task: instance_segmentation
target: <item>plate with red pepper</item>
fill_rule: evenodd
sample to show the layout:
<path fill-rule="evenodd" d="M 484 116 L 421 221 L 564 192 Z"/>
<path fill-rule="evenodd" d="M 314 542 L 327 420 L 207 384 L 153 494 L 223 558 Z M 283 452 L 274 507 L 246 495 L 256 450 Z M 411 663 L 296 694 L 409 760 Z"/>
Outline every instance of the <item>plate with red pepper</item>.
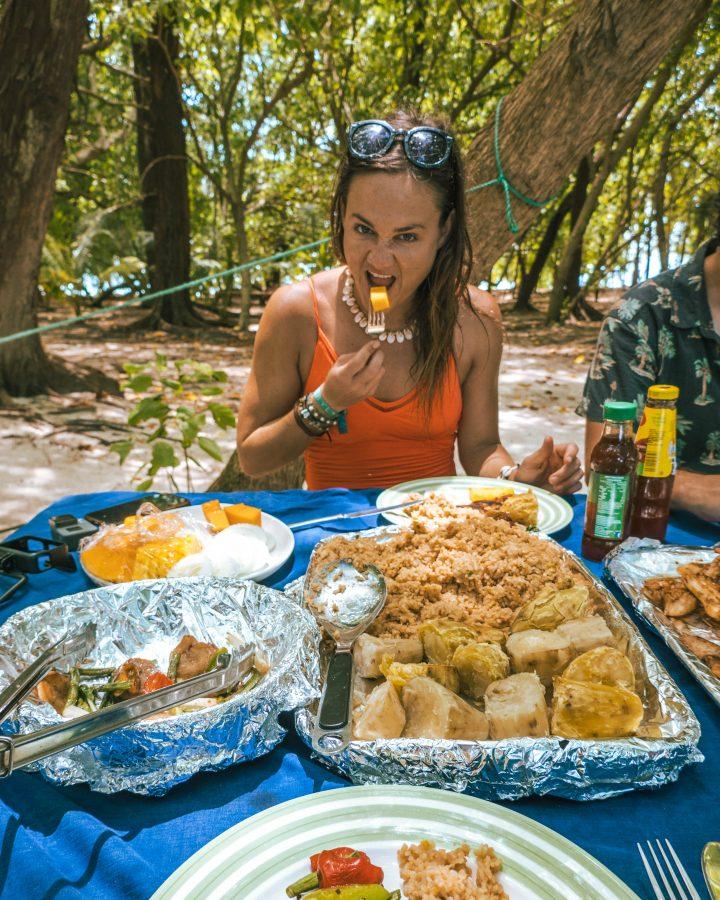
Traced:
<path fill-rule="evenodd" d="M 425 900 L 430 896 L 446 896 L 437 889 L 455 890 L 450 896 L 523 900 L 534 898 L 585 900 L 592 898 L 638 900 L 635 894 L 594 858 L 558 834 L 513 811 L 479 799 L 435 789 L 406 786 L 381 785 L 342 788 L 299 798 L 262 811 L 222 834 L 189 859 L 153 894 L 153 900 L 200 900 L 204 898 L 256 900 Z"/>

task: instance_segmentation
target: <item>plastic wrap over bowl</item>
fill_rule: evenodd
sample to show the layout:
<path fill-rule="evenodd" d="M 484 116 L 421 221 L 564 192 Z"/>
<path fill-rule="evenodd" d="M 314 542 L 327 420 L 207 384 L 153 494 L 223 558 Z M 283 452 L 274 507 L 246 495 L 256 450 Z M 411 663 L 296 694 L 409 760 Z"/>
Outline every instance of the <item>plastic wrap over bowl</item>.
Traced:
<path fill-rule="evenodd" d="M 200 771 L 216 770 L 268 754 L 287 734 L 278 721 L 279 713 L 302 707 L 317 696 L 319 631 L 312 617 L 279 592 L 251 581 L 210 578 L 190 578 L 137 582 L 91 590 L 41 603 L 15 614 L 0 627 L 0 691 L 39 654 L 68 631 L 90 620 L 97 625 L 97 642 L 90 656 L 95 666 L 114 666 L 135 655 L 158 660 L 162 667 L 183 633 L 223 646 L 234 637 L 245 643 L 254 642 L 267 658 L 271 669 L 253 688 L 206 709 L 139 722 L 39 761 L 31 767 L 56 784 L 87 782 L 92 789 L 106 793 L 125 790 L 158 796 Z M 26 733 L 63 721 L 51 706 L 25 701 L 2 728 L 10 733 Z"/>
<path fill-rule="evenodd" d="M 357 784 L 399 783 L 445 788 L 493 800 L 511 800 L 532 795 L 548 794 L 579 800 L 602 799 L 640 788 L 655 788 L 676 780 L 683 766 L 704 760 L 697 747 L 700 725 L 681 692 L 653 654 L 615 598 L 572 553 L 562 548 L 594 593 L 601 614 L 641 678 L 638 688 L 647 713 L 637 734 L 631 738 L 604 740 L 579 740 L 556 737 L 473 741 L 417 739 L 352 740 L 346 749 L 336 755 L 313 755 Z M 313 724 L 312 707 L 296 712 L 296 727 L 303 741 L 310 747 Z M 380 541 L 400 529 L 386 527 L 343 536 L 348 538 L 375 536 Z M 286 587 L 286 592 L 301 605 L 303 578 Z M 538 539 L 552 541 L 548 536 L 539 535 Z"/>

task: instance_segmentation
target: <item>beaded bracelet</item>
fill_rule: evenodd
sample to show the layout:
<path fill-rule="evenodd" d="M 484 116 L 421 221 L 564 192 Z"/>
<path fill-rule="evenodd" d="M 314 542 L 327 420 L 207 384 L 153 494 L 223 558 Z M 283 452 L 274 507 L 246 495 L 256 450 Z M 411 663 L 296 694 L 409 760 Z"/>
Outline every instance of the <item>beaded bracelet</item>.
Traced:
<path fill-rule="evenodd" d="M 298 399 L 293 408 L 294 416 L 297 423 L 306 434 L 311 437 L 320 437 L 328 431 L 332 424 L 329 422 L 326 424 L 319 421 L 314 415 L 307 403 L 307 395 Z"/>
<path fill-rule="evenodd" d="M 328 416 L 337 421 L 339 433 L 346 434 L 348 430 L 347 425 L 346 410 L 337 411 L 327 403 L 322 394 L 322 388 L 320 387 L 313 392 L 312 397 L 323 412 Z"/>
<path fill-rule="evenodd" d="M 323 411 L 329 416 L 336 419 L 340 414 L 340 412 L 331 407 L 324 398 L 322 392 L 322 388 L 320 387 L 314 391 L 312 395 L 314 399 Z"/>

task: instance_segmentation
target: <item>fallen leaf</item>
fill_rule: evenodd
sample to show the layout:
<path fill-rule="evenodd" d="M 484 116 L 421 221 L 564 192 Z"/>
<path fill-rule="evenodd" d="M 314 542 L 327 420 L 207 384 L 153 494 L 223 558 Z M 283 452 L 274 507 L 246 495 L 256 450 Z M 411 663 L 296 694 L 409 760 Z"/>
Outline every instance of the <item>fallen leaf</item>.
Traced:
<path fill-rule="evenodd" d="M 586 354 L 582 353 L 575 357 L 574 362 L 574 363 L 579 364 L 584 363 L 586 360 Z"/>

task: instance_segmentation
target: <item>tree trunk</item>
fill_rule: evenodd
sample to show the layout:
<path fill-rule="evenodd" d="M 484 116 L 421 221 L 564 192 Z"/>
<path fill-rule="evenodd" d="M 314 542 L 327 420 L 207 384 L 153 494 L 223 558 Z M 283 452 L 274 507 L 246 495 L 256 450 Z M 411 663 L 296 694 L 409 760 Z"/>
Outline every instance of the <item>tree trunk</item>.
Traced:
<path fill-rule="evenodd" d="M 589 221 L 596 207 L 605 184 L 612 171 L 628 150 L 634 146 L 655 105 L 660 98 L 670 77 L 674 71 L 680 54 L 691 37 L 696 26 L 696 22 L 692 21 L 685 26 L 675 44 L 672 53 L 668 56 L 660 69 L 646 98 L 640 107 L 635 111 L 631 121 L 626 125 L 614 144 L 616 125 L 608 136 L 604 155 L 589 189 L 581 210 L 571 232 L 563 259 L 560 264 L 551 296 L 546 317 L 549 324 L 560 319 L 563 297 L 563 286 L 567 281 L 573 252 L 582 240 Z"/>
<path fill-rule="evenodd" d="M 143 41 L 134 41 L 132 47 L 135 72 L 139 77 L 134 82 L 137 106 L 137 154 L 140 184 L 143 195 L 142 210 L 143 228 L 153 236 L 146 250 L 152 291 L 159 291 L 188 281 L 190 273 L 190 220 L 187 163 L 182 101 L 175 65 L 179 49 L 169 12 L 156 16 L 152 33 Z M 203 322 L 192 307 L 189 291 L 185 289 L 159 299 L 154 305 L 156 319 L 176 325 L 195 326 Z"/>
<path fill-rule="evenodd" d="M 250 478 L 240 470 L 237 459 L 237 452 L 234 451 L 224 469 L 206 490 L 211 491 L 230 491 L 280 490 L 298 488 L 303 486 L 305 472 L 303 456 L 273 472 L 259 478 Z"/>
<path fill-rule="evenodd" d="M 642 253 L 642 237 L 639 237 L 635 243 L 635 253 L 633 267 L 632 285 L 639 284 L 640 264 Z"/>
<path fill-rule="evenodd" d="M 241 202 L 233 207 L 233 217 L 235 226 L 236 240 L 237 264 L 241 265 L 248 260 L 248 243 L 244 209 L 244 204 Z M 238 332 L 246 332 L 249 322 L 251 299 L 251 272 L 247 269 L 240 272 L 241 286 L 241 306 L 238 321 L 235 327 Z"/>
<path fill-rule="evenodd" d="M 403 36 L 405 41 L 403 73 L 399 85 L 399 102 L 406 100 L 418 101 L 418 93 L 421 87 L 421 72 L 424 59 L 428 11 L 425 4 L 425 0 L 413 0 L 405 4 L 404 15 L 405 26 Z"/>
<path fill-rule="evenodd" d="M 500 148 L 503 167 L 512 184 L 525 195 L 539 200 L 557 193 L 566 177 L 600 138 L 610 132 L 619 112 L 639 91 L 687 27 L 694 30 L 709 12 L 712 0 L 656 0 L 651 5 L 645 0 L 583 0 L 569 23 L 533 65 L 524 79 L 504 100 L 500 128 Z M 495 186 L 474 193 L 467 199 L 478 281 L 486 278 L 494 262 L 513 244 L 515 237 L 506 226 L 502 191 Z M 493 122 L 489 122 L 473 141 L 467 160 L 468 185 L 473 186 L 497 176 L 493 145 Z M 513 198 L 513 212 L 522 233 L 541 211 Z"/>
<path fill-rule="evenodd" d="M 62 5 L 48 0 L 7 0 L 0 12 L 0 209 L 0 337 L 37 326 L 38 278 L 43 242 L 52 211 L 55 177 L 62 154 L 76 67 L 86 28 L 89 0 L 67 0 Z M 38 336 L 34 336 L 0 345 L 0 390 L 14 396 L 39 394 L 50 384 L 59 390 L 77 387 L 77 379 L 47 358 Z"/>
<path fill-rule="evenodd" d="M 660 257 L 661 271 L 669 269 L 669 253 L 668 238 L 665 223 L 665 187 L 668 171 L 669 140 L 667 145 L 664 140 L 653 185 L 653 213 Z"/>
<path fill-rule="evenodd" d="M 575 226 L 582 211 L 587 194 L 590 178 L 590 159 L 587 154 L 580 162 L 576 175 L 576 179 L 572 194 L 571 225 L 571 231 Z M 565 298 L 574 298 L 580 293 L 580 277 L 582 270 L 582 262 L 584 230 L 570 257 L 569 267 L 566 281 L 564 287 Z"/>
<path fill-rule="evenodd" d="M 562 200 L 550 219 L 530 268 L 521 281 L 517 301 L 514 307 L 514 311 L 525 312 L 532 310 L 531 298 L 536 289 L 544 267 L 555 243 L 561 226 L 572 205 L 572 192 L 568 192 Z"/>

